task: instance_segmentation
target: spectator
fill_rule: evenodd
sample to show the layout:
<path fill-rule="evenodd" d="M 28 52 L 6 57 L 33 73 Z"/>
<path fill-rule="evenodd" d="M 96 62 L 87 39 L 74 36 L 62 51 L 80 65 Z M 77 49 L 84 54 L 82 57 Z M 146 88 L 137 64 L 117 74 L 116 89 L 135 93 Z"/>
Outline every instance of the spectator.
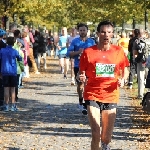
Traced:
<path fill-rule="evenodd" d="M 22 72 L 24 72 L 24 64 L 23 60 L 24 58 L 24 54 L 21 48 L 25 47 L 24 46 L 24 42 L 21 38 L 21 34 L 19 30 L 15 30 L 14 33 L 15 38 L 15 42 L 13 48 L 18 51 L 19 55 L 22 57 L 22 61 L 16 61 L 17 65 L 17 85 L 15 90 L 16 94 L 16 102 L 18 99 L 18 88 L 20 88 L 20 86 L 21 82 L 18 82 L 22 80 Z"/>
<path fill-rule="evenodd" d="M 37 65 L 38 67 L 38 61 L 37 60 L 38 56 L 38 52 L 39 42 L 40 32 L 37 30 L 35 30 L 34 39 L 35 43 L 34 41 L 33 48 L 33 54 Z"/>
<path fill-rule="evenodd" d="M 47 50 L 48 56 L 51 56 L 52 52 L 55 52 L 56 51 L 56 47 L 54 43 L 54 39 L 53 36 L 49 36 L 51 37 L 48 37 L 47 42 Z"/>
<path fill-rule="evenodd" d="M 22 59 L 17 50 L 13 49 L 12 47 L 14 44 L 14 37 L 8 37 L 7 40 L 8 47 L 7 45 L 6 48 L 2 48 L 0 52 L 1 68 L 1 73 L 3 81 L 4 91 L 4 100 L 5 104 L 4 107 L 4 111 L 9 111 L 9 102 L 11 101 L 11 106 L 10 110 L 12 111 L 16 111 L 16 106 L 15 101 L 16 103 L 15 94 L 15 88 L 17 85 L 17 67 L 16 58 L 18 62 L 19 61 L 22 61 Z M 11 99 L 10 98 L 11 96 Z"/>
<path fill-rule="evenodd" d="M 6 32 L 4 30 L 0 29 L 0 49 L 3 48 L 7 47 L 6 46 L 6 36 L 5 38 Z"/>
<path fill-rule="evenodd" d="M 28 64 L 27 59 L 29 56 L 29 52 L 30 54 L 29 49 L 29 45 L 26 39 L 27 35 L 27 34 L 28 33 L 24 32 L 23 31 L 22 36 L 24 43 L 24 47 L 23 51 L 24 55 L 24 77 L 25 77 L 29 78 L 30 74 L 29 76 L 29 68 Z"/>
<path fill-rule="evenodd" d="M 5 38 L 6 32 L 4 30 L 0 29 L 0 51 L 1 49 L 1 48 L 5 48 L 6 46 L 6 42 Z M 3 106 L 4 98 L 4 88 L 2 82 L 3 84 L 1 77 L 0 79 L 0 106 Z"/>
<path fill-rule="evenodd" d="M 46 44 L 47 42 L 45 37 L 45 33 L 41 33 L 40 38 L 39 36 L 39 41 L 38 54 L 38 59 L 37 57 L 38 63 L 38 69 L 40 69 L 40 64 L 41 58 L 43 55 L 44 63 L 44 69 L 47 69 L 46 62 Z"/>
<path fill-rule="evenodd" d="M 33 36 L 31 32 L 29 32 L 28 26 L 25 26 L 24 31 L 27 32 L 27 36 L 26 39 L 29 45 L 29 50 L 28 61 L 32 62 L 31 63 L 31 65 L 35 74 L 40 74 L 40 73 L 37 68 L 37 67 L 33 54 L 33 45 L 31 45 L 35 42 Z"/>

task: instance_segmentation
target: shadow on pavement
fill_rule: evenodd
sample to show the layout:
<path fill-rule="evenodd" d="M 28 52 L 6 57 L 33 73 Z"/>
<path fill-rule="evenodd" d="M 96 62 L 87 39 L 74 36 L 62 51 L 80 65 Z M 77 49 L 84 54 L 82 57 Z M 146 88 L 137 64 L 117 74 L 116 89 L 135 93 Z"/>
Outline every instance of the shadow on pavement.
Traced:
<path fill-rule="evenodd" d="M 8 150 L 20 150 L 20 148 L 10 147 L 4 147 Z"/>
<path fill-rule="evenodd" d="M 66 85 L 66 83 L 58 83 L 60 82 L 56 83 L 44 82 L 28 82 L 28 84 L 26 84 L 25 88 L 29 89 L 30 87 L 31 89 L 34 88 L 33 89 L 37 87 L 38 85 L 42 86 L 55 87 L 65 87 Z M 35 86 L 33 86 L 33 85 L 34 85 Z"/>
<path fill-rule="evenodd" d="M 35 100 L 24 99 L 20 99 L 20 101 L 19 108 L 20 106 L 20 111 L 16 112 L 1 112 L 0 117 L 4 119 L 0 123 L 0 128 L 5 132 L 30 132 L 31 134 L 50 135 L 62 136 L 75 137 L 90 137 L 90 127 L 85 129 L 86 128 L 83 127 L 88 125 L 88 121 L 87 116 L 82 115 L 80 111 L 79 109 L 78 111 L 76 104 L 69 103 L 65 103 L 60 105 L 48 105 L 45 103 L 39 102 Z M 119 131 L 115 131 L 113 135 L 113 139 L 122 140 L 131 140 L 129 141 L 139 140 L 138 136 L 140 135 L 136 133 L 130 133 L 129 130 L 132 126 L 132 123 L 130 117 L 131 113 L 134 109 L 130 106 L 125 106 L 123 107 L 118 107 L 116 122 L 115 127 Z M 150 134 L 142 134 L 145 136 L 149 136 Z M 123 129 L 125 129 L 125 133 L 124 131 Z"/>
<path fill-rule="evenodd" d="M 60 134 L 64 136 L 71 136 L 69 137 L 75 136 L 79 137 L 90 136 L 90 130 L 82 128 L 82 126 L 87 125 L 88 125 L 88 123 L 87 116 L 82 115 L 81 111 L 77 109 L 77 108 L 76 104 L 65 103 L 64 105 L 48 105 L 44 103 L 39 102 L 35 100 L 21 99 L 18 101 L 22 102 L 18 105 L 20 109 L 18 112 L 1 112 L 0 117 L 3 117 L 4 120 L 0 122 L 0 128 L 5 132 L 30 132 L 34 134 L 43 134 L 56 135 Z M 69 125 L 68 129 L 64 126 L 68 124 L 70 124 Z M 43 127 L 48 124 L 49 124 L 50 127 Z M 77 128 L 72 127 L 73 125 L 77 125 Z M 52 131 L 52 134 L 51 132 L 49 133 L 48 131 Z"/>

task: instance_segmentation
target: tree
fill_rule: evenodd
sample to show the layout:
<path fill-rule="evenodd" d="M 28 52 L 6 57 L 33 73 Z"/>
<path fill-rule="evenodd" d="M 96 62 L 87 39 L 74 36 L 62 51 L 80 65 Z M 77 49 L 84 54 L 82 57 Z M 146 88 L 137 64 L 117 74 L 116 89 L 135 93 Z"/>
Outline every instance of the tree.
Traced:
<path fill-rule="evenodd" d="M 26 23 L 27 22 L 32 22 L 36 25 L 40 24 L 41 25 L 45 25 L 49 28 L 51 28 L 55 25 L 60 27 L 63 26 L 70 26 L 75 25 L 79 22 L 90 22 L 97 23 L 102 20 L 107 19 L 114 21 L 117 25 L 121 25 L 123 21 L 131 23 L 132 21 L 133 16 L 135 16 L 136 22 L 140 23 L 145 20 L 144 19 L 144 10 L 150 8 L 150 1 L 148 0 L 143 1 L 139 0 L 85 0 L 31 0 L 33 1 L 27 0 L 11 0 L 10 3 L 9 7 L 5 13 L 11 18 L 14 13 L 18 13 L 18 17 L 25 16 Z M 3 16 L 4 12 L 3 14 L 4 7 L 4 2 L 3 4 L 1 0 L 0 3 L 1 7 L 0 11 Z M 150 13 L 148 9 L 148 13 Z"/>

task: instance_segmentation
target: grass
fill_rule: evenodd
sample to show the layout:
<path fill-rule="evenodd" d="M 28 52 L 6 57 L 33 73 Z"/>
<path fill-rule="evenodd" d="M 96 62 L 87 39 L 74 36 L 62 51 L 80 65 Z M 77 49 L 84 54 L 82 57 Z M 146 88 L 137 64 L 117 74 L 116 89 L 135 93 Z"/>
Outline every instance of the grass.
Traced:
<path fill-rule="evenodd" d="M 142 110 L 142 106 L 140 105 L 141 101 L 142 100 L 137 99 L 138 89 L 137 78 L 134 78 L 133 83 L 133 88 L 131 89 L 126 89 L 126 91 L 132 99 L 130 102 L 131 102 L 131 106 L 135 108 L 134 109 L 131 115 L 131 120 L 132 118 L 133 125 L 130 129 L 129 131 L 130 133 L 134 133 L 136 136 L 138 143 L 139 150 L 150 150 L 150 141 L 149 143 L 150 139 L 150 115 Z M 145 94 L 147 91 L 147 89 L 145 89 Z"/>
<path fill-rule="evenodd" d="M 133 80 L 133 89 L 137 89 L 138 87 L 137 79 L 136 76 Z"/>

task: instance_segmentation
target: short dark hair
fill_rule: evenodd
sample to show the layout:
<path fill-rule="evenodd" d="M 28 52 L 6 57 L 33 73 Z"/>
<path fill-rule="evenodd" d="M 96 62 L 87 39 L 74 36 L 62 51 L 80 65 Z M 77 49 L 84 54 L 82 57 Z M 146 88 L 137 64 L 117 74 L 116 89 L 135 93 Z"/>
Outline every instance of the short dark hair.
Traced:
<path fill-rule="evenodd" d="M 134 32 L 135 37 L 138 37 L 140 34 L 140 30 L 139 29 L 135 29 Z"/>
<path fill-rule="evenodd" d="M 105 25 L 109 25 L 113 27 L 114 27 L 113 23 L 107 20 L 105 21 L 103 21 L 99 23 L 97 28 L 97 32 L 101 32 L 100 31 L 101 26 Z"/>
<path fill-rule="evenodd" d="M 86 27 L 88 31 L 88 26 L 87 25 L 83 23 L 79 23 L 77 26 L 78 31 L 80 27 Z"/>
<path fill-rule="evenodd" d="M 20 30 L 19 31 L 18 29 L 14 31 L 14 35 L 15 37 L 19 35 L 21 33 Z"/>
<path fill-rule="evenodd" d="M 8 45 L 13 46 L 15 42 L 15 38 L 13 37 L 7 37 L 7 41 L 6 39 Z"/>

